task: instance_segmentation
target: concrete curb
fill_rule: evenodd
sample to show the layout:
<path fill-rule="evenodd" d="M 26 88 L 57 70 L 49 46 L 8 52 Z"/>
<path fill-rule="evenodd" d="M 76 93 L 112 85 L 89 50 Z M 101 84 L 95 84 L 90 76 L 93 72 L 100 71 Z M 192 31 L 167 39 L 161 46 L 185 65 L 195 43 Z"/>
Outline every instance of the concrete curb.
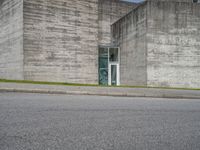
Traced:
<path fill-rule="evenodd" d="M 129 94 L 117 93 L 111 92 L 113 93 L 106 93 L 108 92 L 104 93 L 96 92 L 78 91 L 65 91 L 53 90 L 37 89 L 22 89 L 18 88 L 20 89 L 10 88 L 0 88 L 0 92 L 8 92 L 25 93 L 32 93 L 49 94 L 59 94 L 76 95 L 90 95 L 107 96 L 117 96 L 134 97 L 145 97 L 145 95 L 133 95 Z"/>
<path fill-rule="evenodd" d="M 0 92 L 8 92 L 25 93 L 32 93 L 49 94 L 58 94 L 75 95 L 88 95 L 105 96 L 109 96 L 126 97 L 142 97 L 159 98 L 168 98 L 185 99 L 199 99 L 200 101 L 200 92 L 199 90 L 199 95 L 187 94 L 187 93 L 183 95 L 178 93 L 177 94 L 171 93 L 166 93 L 166 91 L 165 90 L 161 90 L 161 92 L 152 93 L 150 92 L 132 92 L 134 93 L 128 92 L 119 92 L 113 91 L 111 92 L 106 90 L 102 91 L 74 91 L 56 90 L 38 89 L 34 89 L 16 88 L 0 88 Z"/>

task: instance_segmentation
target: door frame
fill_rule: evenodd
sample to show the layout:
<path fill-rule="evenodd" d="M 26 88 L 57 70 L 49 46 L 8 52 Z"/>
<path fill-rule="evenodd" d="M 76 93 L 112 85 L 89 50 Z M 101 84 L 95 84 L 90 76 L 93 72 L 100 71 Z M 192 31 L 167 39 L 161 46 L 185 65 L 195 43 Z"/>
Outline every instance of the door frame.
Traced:
<path fill-rule="evenodd" d="M 117 82 L 116 86 L 119 86 L 120 84 L 120 68 L 121 56 L 121 52 L 120 47 L 112 46 L 99 46 L 99 50 L 100 48 L 104 48 L 108 50 L 108 85 L 111 86 L 111 67 L 112 65 L 116 65 L 117 67 L 117 75 L 116 73 L 117 77 Z M 118 61 L 116 62 L 110 62 L 110 57 L 109 59 L 110 53 L 110 49 L 112 48 L 117 48 L 118 50 Z M 99 81 L 99 77 L 98 75 L 98 79 Z M 100 71 L 99 69 L 98 73 Z M 99 53 L 98 54 L 99 56 Z M 98 62 L 99 64 L 99 61 Z"/>
<path fill-rule="evenodd" d="M 112 85 L 111 80 L 111 66 L 116 66 L 117 70 L 116 75 L 117 76 L 116 79 L 117 77 L 116 81 L 117 79 L 116 83 L 117 81 L 116 85 L 119 86 L 120 84 L 120 69 L 119 62 L 113 62 L 109 63 L 108 71 L 109 69 L 108 78 L 108 85 L 112 86 L 110 85 Z"/>

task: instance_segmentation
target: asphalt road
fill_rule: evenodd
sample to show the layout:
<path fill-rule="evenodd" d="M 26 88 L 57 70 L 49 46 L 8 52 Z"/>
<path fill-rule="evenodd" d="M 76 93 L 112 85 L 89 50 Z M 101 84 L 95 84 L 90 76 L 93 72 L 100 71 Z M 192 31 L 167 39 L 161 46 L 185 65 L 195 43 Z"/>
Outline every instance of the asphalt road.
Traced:
<path fill-rule="evenodd" d="M 59 95 L 30 94 L 16 93 L 0 93 L 0 150 L 200 150 L 200 100 L 189 100 L 141 98 L 106 97 L 94 96 L 81 96 Z"/>

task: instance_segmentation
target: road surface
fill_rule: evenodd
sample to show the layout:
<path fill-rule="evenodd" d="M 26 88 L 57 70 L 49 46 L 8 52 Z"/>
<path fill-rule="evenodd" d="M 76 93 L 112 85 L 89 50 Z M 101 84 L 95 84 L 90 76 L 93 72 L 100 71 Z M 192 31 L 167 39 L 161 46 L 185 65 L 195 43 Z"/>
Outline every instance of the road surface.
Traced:
<path fill-rule="evenodd" d="M 0 150 L 200 150 L 200 100 L 184 99 L 166 99 L 144 98 L 111 97 L 91 96 L 53 95 L 41 94 L 7 93 L 0 93 Z"/>

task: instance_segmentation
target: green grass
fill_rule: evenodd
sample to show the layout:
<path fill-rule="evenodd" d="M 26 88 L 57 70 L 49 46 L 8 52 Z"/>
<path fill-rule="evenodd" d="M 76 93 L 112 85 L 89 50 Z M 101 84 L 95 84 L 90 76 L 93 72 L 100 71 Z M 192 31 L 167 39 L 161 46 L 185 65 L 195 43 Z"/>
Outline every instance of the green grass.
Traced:
<path fill-rule="evenodd" d="M 182 90 L 200 90 L 200 88 L 184 88 L 168 87 L 155 87 L 139 86 L 129 86 L 125 85 L 117 86 L 109 86 L 94 84 L 81 84 L 71 83 L 55 82 L 38 81 L 20 80 L 14 80 L 0 79 L 0 82 L 5 83 L 19 83 L 32 84 L 36 84 L 51 85 L 56 85 L 71 86 L 84 86 L 99 87 L 114 87 L 119 88 L 117 87 L 130 88 L 145 88 L 160 89 L 167 89 Z"/>
<path fill-rule="evenodd" d="M 73 86 L 97 86 L 99 85 L 91 84 L 81 84 L 69 83 L 55 82 L 51 82 L 41 81 L 37 81 L 23 80 L 14 80 L 0 79 L 0 82 L 9 83 L 18 83 L 33 84 L 37 84 L 52 85 L 58 85 Z"/>
<path fill-rule="evenodd" d="M 143 88 L 156 89 L 170 89 L 174 90 L 172 89 L 177 90 L 200 90 L 200 88 L 186 88 L 172 87 L 160 87 L 146 86 L 125 86 L 127 85 L 123 86 L 123 85 L 119 87 L 133 88 Z"/>

